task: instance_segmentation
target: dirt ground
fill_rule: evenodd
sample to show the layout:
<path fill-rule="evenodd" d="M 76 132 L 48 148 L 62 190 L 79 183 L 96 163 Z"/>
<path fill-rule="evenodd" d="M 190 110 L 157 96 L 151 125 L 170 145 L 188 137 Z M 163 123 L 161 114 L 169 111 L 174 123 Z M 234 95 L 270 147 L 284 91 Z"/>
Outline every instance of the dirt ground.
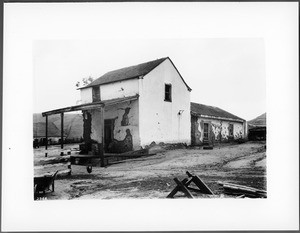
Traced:
<path fill-rule="evenodd" d="M 157 198 L 165 198 L 172 190 L 176 186 L 173 179 L 176 177 L 180 180 L 187 178 L 186 171 L 198 175 L 216 195 L 214 197 L 224 197 L 222 188 L 217 182 L 226 182 L 249 186 L 260 189 L 266 190 L 266 147 L 264 142 L 248 142 L 243 144 L 215 146 L 213 150 L 204 150 L 201 148 L 193 148 L 170 150 L 163 151 L 151 156 L 128 160 L 104 168 L 100 167 L 94 167 L 91 174 L 87 173 L 86 168 L 87 167 L 72 165 L 72 175 L 58 178 L 55 181 L 55 192 L 47 194 L 38 200 L 67 199 L 105 199 L 128 198 L 150 199 Z M 35 161 L 44 157 L 44 152 L 42 148 L 35 151 Z M 76 145 L 69 145 L 66 149 L 71 149 L 76 151 Z M 53 155 L 59 151 L 59 147 L 53 147 Z M 43 171 L 42 166 L 37 166 L 37 171 Z M 208 197 L 208 195 L 203 195 L 199 194 L 195 197 Z M 183 197 L 179 194 L 174 197 Z"/>

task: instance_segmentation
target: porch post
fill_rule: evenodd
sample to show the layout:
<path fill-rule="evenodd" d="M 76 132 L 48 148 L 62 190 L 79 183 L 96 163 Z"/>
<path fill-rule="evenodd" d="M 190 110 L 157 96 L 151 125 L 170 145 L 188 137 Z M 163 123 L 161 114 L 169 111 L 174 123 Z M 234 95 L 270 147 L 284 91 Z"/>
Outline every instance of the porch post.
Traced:
<path fill-rule="evenodd" d="M 101 116 L 101 145 L 99 149 L 101 163 L 101 167 L 104 167 L 105 166 L 104 157 L 104 106 L 100 108 Z"/>
<path fill-rule="evenodd" d="M 48 115 L 46 115 L 46 123 L 45 128 L 46 126 L 45 131 L 45 136 L 46 138 L 45 147 L 46 151 L 48 147 Z"/>
<path fill-rule="evenodd" d="M 64 143 L 63 143 L 64 129 L 64 114 L 62 111 L 61 116 L 61 149 L 63 149 Z"/>

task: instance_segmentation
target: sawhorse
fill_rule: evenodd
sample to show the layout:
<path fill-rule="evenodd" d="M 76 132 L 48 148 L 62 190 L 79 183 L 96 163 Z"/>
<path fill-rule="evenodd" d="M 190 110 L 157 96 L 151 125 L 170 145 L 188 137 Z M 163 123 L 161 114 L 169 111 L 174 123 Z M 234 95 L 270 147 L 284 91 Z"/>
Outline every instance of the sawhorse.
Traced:
<path fill-rule="evenodd" d="M 192 175 L 191 173 L 187 171 L 186 174 L 187 174 L 189 178 L 186 178 L 181 181 L 180 181 L 176 178 L 174 178 L 174 182 L 175 181 L 177 185 L 171 192 L 167 197 L 168 198 L 173 198 L 175 194 L 179 191 L 183 192 L 188 198 L 194 198 L 194 197 L 190 191 L 190 190 L 193 191 L 200 193 L 205 194 L 215 195 L 214 194 L 210 188 L 196 175 Z M 197 188 L 193 188 L 188 186 L 192 183 L 194 183 L 195 184 Z"/>

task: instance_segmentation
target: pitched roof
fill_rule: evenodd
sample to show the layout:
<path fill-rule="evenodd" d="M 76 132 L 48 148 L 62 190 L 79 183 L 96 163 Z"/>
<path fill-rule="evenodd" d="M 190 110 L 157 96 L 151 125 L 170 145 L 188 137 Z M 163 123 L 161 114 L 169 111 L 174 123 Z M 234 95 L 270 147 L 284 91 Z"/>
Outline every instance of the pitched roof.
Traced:
<path fill-rule="evenodd" d="M 244 121 L 245 120 L 228 112 L 224 110 L 217 107 L 205 105 L 191 102 L 191 112 L 197 115 L 207 116 L 210 117 L 214 118 L 214 117 L 230 119 L 242 121 Z"/>
<path fill-rule="evenodd" d="M 176 70 L 189 90 L 191 90 L 191 89 L 185 82 L 175 66 L 169 57 L 166 57 L 143 63 L 136 65 L 123 68 L 108 72 L 94 81 L 88 85 L 78 89 L 82 89 L 94 86 L 111 83 L 119 81 L 131 79 L 148 74 L 150 72 L 160 64 L 166 60 L 167 59 L 169 59 Z"/>
<path fill-rule="evenodd" d="M 266 113 L 263 113 L 263 114 L 249 121 L 248 120 L 248 124 L 255 126 L 266 126 Z"/>

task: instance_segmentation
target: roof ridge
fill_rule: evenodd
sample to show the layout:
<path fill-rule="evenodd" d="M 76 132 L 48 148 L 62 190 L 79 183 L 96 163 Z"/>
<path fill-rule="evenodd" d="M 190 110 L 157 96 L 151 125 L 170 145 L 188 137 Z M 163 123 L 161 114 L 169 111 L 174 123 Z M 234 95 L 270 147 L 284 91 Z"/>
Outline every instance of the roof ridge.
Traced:
<path fill-rule="evenodd" d="M 169 57 L 163 57 L 165 58 L 160 58 L 146 62 L 138 63 L 140 64 L 128 66 L 117 69 L 112 70 L 105 73 L 100 77 L 98 78 L 102 78 L 101 77 L 112 72 L 119 71 L 123 69 L 126 69 L 135 67 L 147 64 L 148 63 L 154 62 L 155 61 L 162 60 L 162 61 L 168 58 Z"/>
<path fill-rule="evenodd" d="M 136 78 L 140 77 L 139 76 L 147 74 L 167 59 L 171 60 L 170 59 L 169 57 L 162 57 L 164 58 L 160 58 L 146 62 L 141 63 L 136 65 L 128 66 L 122 68 L 109 71 L 104 74 L 86 86 L 80 88 L 78 89 L 83 89 L 94 86 L 110 83 Z"/>
<path fill-rule="evenodd" d="M 235 119 L 243 120 L 243 121 L 245 120 L 225 110 L 215 106 L 211 106 L 203 104 L 192 102 L 191 103 L 191 108 L 193 108 L 195 108 L 190 110 L 193 111 L 196 113 L 203 115 L 221 117 Z M 193 106 L 194 104 L 194 107 Z"/>

